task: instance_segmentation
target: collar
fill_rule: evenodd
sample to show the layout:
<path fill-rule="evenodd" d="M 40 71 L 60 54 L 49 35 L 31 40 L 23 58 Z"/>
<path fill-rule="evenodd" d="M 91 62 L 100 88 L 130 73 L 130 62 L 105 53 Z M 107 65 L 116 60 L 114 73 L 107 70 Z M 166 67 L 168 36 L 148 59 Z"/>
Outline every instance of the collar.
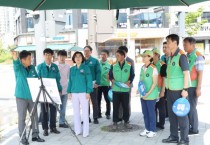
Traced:
<path fill-rule="evenodd" d="M 50 68 L 52 64 L 52 62 L 50 65 L 46 64 L 46 62 L 43 63 Z"/>
<path fill-rule="evenodd" d="M 121 67 L 121 65 L 119 61 L 118 63 L 119 65 L 122 69 L 125 63 L 125 59 L 123 63 Z"/>
<path fill-rule="evenodd" d="M 160 63 L 161 60 L 160 59 L 155 63 L 153 64 L 155 65 L 157 64 Z M 151 63 L 150 62 L 150 64 L 151 64 Z"/>
<path fill-rule="evenodd" d="M 91 56 L 85 61 L 90 61 L 92 58 L 92 56 Z"/>
<path fill-rule="evenodd" d="M 102 65 L 106 64 L 108 60 L 107 59 L 104 63 L 102 60 L 100 61 Z"/>
<path fill-rule="evenodd" d="M 76 66 L 78 65 L 75 65 L 76 69 L 80 70 L 78 69 L 80 69 L 84 66 L 83 65 L 82 63 L 79 67 L 79 68 Z"/>
<path fill-rule="evenodd" d="M 177 48 L 173 56 L 172 54 L 171 57 L 175 56 L 179 53 L 180 49 L 178 48 Z"/>
<path fill-rule="evenodd" d="M 187 56 L 189 56 L 194 53 L 197 49 L 195 47 L 194 49 L 191 53 L 187 53 Z"/>

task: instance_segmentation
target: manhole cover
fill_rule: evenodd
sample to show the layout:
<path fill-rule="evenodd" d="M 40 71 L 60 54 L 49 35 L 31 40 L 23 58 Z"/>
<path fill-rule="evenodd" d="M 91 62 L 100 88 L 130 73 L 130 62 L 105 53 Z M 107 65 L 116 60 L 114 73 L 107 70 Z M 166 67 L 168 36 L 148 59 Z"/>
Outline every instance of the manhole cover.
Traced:
<path fill-rule="evenodd" d="M 110 125 L 101 127 L 102 132 L 103 131 L 112 132 L 131 132 L 136 131 L 144 128 L 138 125 L 133 124 L 129 124 L 132 126 L 132 129 L 129 129 L 125 128 L 123 123 L 119 123 L 121 124 L 118 124 L 118 126 L 117 130 L 113 129 L 113 125 Z"/>

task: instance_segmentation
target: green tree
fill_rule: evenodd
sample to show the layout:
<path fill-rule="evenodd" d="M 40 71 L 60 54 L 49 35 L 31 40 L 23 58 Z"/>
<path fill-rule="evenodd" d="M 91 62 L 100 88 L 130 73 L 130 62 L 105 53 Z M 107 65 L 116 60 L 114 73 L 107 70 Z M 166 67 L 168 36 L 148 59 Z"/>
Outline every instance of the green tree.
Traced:
<path fill-rule="evenodd" d="M 4 54 L 5 53 L 5 49 L 3 48 L 3 44 L 1 40 L 0 42 L 0 56 Z"/>
<path fill-rule="evenodd" d="M 201 26 L 207 22 L 209 22 L 205 19 L 201 19 L 201 21 L 198 21 L 198 18 L 202 16 L 203 12 L 203 8 L 202 7 L 200 8 L 195 12 L 190 12 L 186 14 L 185 21 L 185 28 L 188 35 L 191 36 L 197 34 L 201 27 Z"/>

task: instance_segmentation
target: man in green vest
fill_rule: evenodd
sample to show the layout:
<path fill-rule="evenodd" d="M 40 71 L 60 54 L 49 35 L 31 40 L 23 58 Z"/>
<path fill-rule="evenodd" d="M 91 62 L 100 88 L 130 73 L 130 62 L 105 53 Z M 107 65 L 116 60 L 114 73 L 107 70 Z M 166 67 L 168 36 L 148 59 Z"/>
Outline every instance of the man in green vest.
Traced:
<path fill-rule="evenodd" d="M 26 125 L 25 123 L 27 111 L 30 113 L 31 113 L 33 106 L 34 108 L 34 103 L 32 100 L 32 98 L 30 90 L 28 85 L 27 78 L 37 78 L 38 76 L 34 66 L 32 65 L 31 64 L 31 53 L 25 50 L 21 51 L 18 59 L 17 52 L 12 52 L 11 54 L 13 58 L 13 64 L 16 81 L 16 85 L 15 92 L 17 108 L 18 116 L 18 126 L 19 134 L 20 138 L 22 136 L 21 143 L 24 145 L 29 145 L 29 143 L 26 137 L 26 133 L 24 131 L 24 135 L 23 132 Z M 45 141 L 39 137 L 38 117 L 37 113 L 37 109 L 35 108 L 36 109 L 35 112 L 31 118 L 32 124 L 32 141 L 43 142 Z"/>
<path fill-rule="evenodd" d="M 165 42 L 167 41 L 163 42 L 163 52 L 165 54 L 161 56 L 161 60 L 165 62 L 166 64 L 170 56 L 170 50 L 171 49 L 167 48 L 167 42 Z"/>
<path fill-rule="evenodd" d="M 130 86 L 132 83 L 135 75 L 134 74 L 134 70 L 131 65 L 131 64 L 126 61 L 125 58 L 125 53 L 121 50 L 117 50 L 116 54 L 117 62 L 111 66 L 109 77 L 112 82 L 113 100 L 113 120 L 114 124 L 113 125 L 113 129 L 116 130 L 117 128 L 117 123 L 119 120 L 119 105 L 122 104 L 123 108 L 123 116 L 124 124 L 125 128 L 131 129 L 132 127 L 129 123 L 129 94 L 130 88 L 123 88 L 116 85 L 116 82 L 120 82 L 126 84 L 130 87 Z"/>
<path fill-rule="evenodd" d="M 192 84 L 192 87 L 189 88 L 188 91 L 189 96 L 188 97 L 190 104 L 190 111 L 188 115 L 189 119 L 190 127 L 189 131 L 189 135 L 194 135 L 199 133 L 198 126 L 198 116 L 196 106 L 197 108 L 198 97 L 201 96 L 201 86 L 202 82 L 203 72 L 205 61 L 204 56 L 195 48 L 196 40 L 192 37 L 186 37 L 184 40 L 183 45 L 184 43 L 184 49 L 187 53 L 187 55 L 189 62 L 190 76 Z"/>
<path fill-rule="evenodd" d="M 109 71 L 111 66 L 107 59 L 109 55 L 109 51 L 104 49 L 104 50 L 101 51 L 101 59 L 100 63 L 101 69 L 101 77 L 100 86 L 98 88 L 98 102 L 99 112 L 98 117 L 101 118 L 102 116 L 101 109 L 101 105 L 102 93 L 104 96 L 104 98 L 106 102 L 106 112 L 105 114 L 107 119 L 110 119 L 110 113 L 111 107 L 110 102 L 108 98 L 108 92 L 110 88 Z"/>
<path fill-rule="evenodd" d="M 160 54 L 161 56 L 160 49 L 154 48 L 153 51 L 153 62 L 156 67 L 158 71 L 158 84 L 159 96 L 159 100 L 156 104 L 155 109 L 156 110 L 156 126 L 161 129 L 164 129 L 165 119 L 166 114 L 165 103 L 165 82 L 164 82 L 166 75 L 166 67 L 167 67 L 165 63 L 161 60 L 160 59 Z M 158 118 L 159 118 L 159 122 L 158 123 L 158 119 L 157 119 Z M 158 117 L 157 116 L 160 116 Z"/>
<path fill-rule="evenodd" d="M 98 102 L 97 98 L 98 94 L 98 88 L 100 84 L 101 76 L 101 70 L 99 62 L 97 59 L 91 56 L 92 52 L 92 47 L 90 46 L 86 46 L 84 47 L 84 51 L 85 59 L 86 59 L 84 63 L 86 65 L 89 67 L 92 75 L 93 85 L 93 92 L 89 95 L 91 96 L 91 100 L 93 108 L 93 114 L 94 124 L 99 124 L 98 117 Z M 89 121 L 90 122 L 91 122 L 90 118 Z"/>
<path fill-rule="evenodd" d="M 132 67 L 134 70 L 133 70 L 135 73 L 135 63 L 133 59 L 127 56 L 128 50 L 129 49 L 125 46 L 120 46 L 118 49 L 123 51 L 125 54 L 125 60 L 129 63 L 130 63 Z M 129 95 L 129 117 L 131 114 L 131 95 L 133 84 L 131 84 Z M 122 104 L 120 105 L 119 114 L 119 121 L 122 121 L 123 113 Z"/>
<path fill-rule="evenodd" d="M 60 93 L 60 95 L 62 91 L 62 87 L 60 83 L 60 79 L 61 79 L 58 67 L 55 63 L 52 63 L 53 53 L 54 55 L 53 50 L 49 49 L 51 48 L 46 48 L 43 52 L 44 57 L 45 61 L 37 66 L 38 74 L 40 77 L 45 78 L 52 78 L 56 79 L 57 86 Z M 50 132 L 53 133 L 58 134 L 61 132 L 56 129 L 56 116 L 57 112 L 56 111 L 56 107 L 52 104 L 50 104 L 46 102 L 45 103 L 41 103 L 42 124 L 42 127 L 44 131 L 43 135 L 46 136 L 48 136 L 48 121 L 50 121 Z M 49 113 L 48 111 L 49 109 Z M 49 116 L 50 114 L 50 118 Z"/>
<path fill-rule="evenodd" d="M 167 46 L 167 42 L 165 40 L 163 43 L 163 51 L 164 55 L 161 56 L 161 60 L 166 63 L 166 66 L 168 61 L 168 60 L 170 56 L 170 50 Z M 165 101 L 166 115 L 166 119 L 168 116 L 167 101 L 166 95 L 167 93 L 167 89 L 165 89 L 165 95 L 164 99 L 165 97 Z"/>
<path fill-rule="evenodd" d="M 188 94 L 189 80 L 189 66 L 188 62 L 187 57 L 183 51 L 178 47 L 179 43 L 179 36 L 175 34 L 171 34 L 166 37 L 167 41 L 167 46 L 170 50 L 171 51 L 171 55 L 168 61 L 167 66 L 167 78 L 165 82 L 165 84 L 167 91 L 167 101 L 170 125 L 170 135 L 167 139 L 163 139 L 162 142 L 165 143 L 179 143 L 176 145 L 189 145 L 189 140 L 188 136 L 189 130 L 189 120 L 187 115 L 183 117 L 179 117 L 175 115 L 172 110 L 172 107 L 175 101 L 180 98 L 183 97 L 183 98 L 187 98 Z M 179 141 L 178 130 L 178 125 L 180 128 L 180 134 L 181 138 Z"/>

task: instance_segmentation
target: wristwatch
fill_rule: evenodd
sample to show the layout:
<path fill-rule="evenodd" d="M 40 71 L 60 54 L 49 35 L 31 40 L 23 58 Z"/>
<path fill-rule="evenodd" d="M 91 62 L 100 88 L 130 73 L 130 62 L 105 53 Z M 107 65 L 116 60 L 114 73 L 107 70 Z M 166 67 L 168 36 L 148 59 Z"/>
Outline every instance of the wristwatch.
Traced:
<path fill-rule="evenodd" d="M 182 90 L 187 91 L 188 91 L 188 88 L 185 88 Z"/>

